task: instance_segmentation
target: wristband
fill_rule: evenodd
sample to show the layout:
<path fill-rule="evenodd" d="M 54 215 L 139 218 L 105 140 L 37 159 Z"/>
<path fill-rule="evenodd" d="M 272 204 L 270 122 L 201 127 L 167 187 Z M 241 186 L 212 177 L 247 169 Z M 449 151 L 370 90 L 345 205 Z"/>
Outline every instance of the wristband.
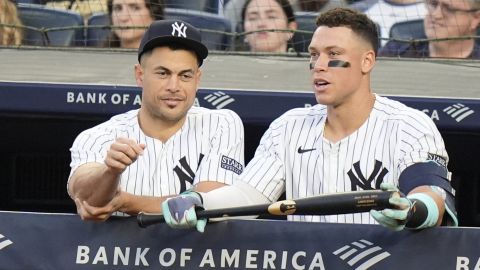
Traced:
<path fill-rule="evenodd" d="M 419 193 L 414 193 L 406 197 L 411 200 L 414 204 L 412 207 L 412 213 L 406 225 L 407 228 L 412 229 L 422 229 L 436 226 L 439 216 L 438 208 L 434 200 L 429 196 L 425 194 Z"/>

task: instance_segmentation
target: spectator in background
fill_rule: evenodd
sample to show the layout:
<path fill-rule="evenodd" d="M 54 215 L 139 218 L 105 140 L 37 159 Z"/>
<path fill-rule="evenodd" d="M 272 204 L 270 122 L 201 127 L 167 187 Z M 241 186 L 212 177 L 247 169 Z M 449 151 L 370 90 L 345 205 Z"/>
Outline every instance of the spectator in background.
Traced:
<path fill-rule="evenodd" d="M 288 29 L 293 31 L 297 29 L 293 10 L 288 0 L 247 0 L 242 10 L 242 15 L 244 31 L 247 32 L 271 29 L 279 29 L 286 30 Z M 293 32 L 278 32 L 267 31 L 263 32 L 256 32 L 245 36 L 245 40 L 251 52 L 287 52 L 288 44 L 293 35 Z"/>
<path fill-rule="evenodd" d="M 424 57 L 455 58 L 465 58 L 480 59 L 480 42 L 476 42 L 474 38 L 458 39 L 454 37 L 471 36 L 475 36 L 477 30 L 480 25 L 480 0 L 458 0 L 454 1 L 448 0 L 426 0 L 427 14 L 424 19 L 424 28 L 427 39 L 448 39 L 448 40 L 417 42 L 412 42 L 408 43 L 396 41 L 389 41 L 386 46 L 380 50 L 379 56 Z"/>
<path fill-rule="evenodd" d="M 365 0 L 352 4 L 351 7 L 363 12 L 373 20 L 380 28 L 381 46 L 385 45 L 388 41 L 390 30 L 393 24 L 405 21 L 421 19 L 426 15 L 426 9 L 424 3 L 420 0 L 379 0 L 373 3 L 369 0 Z M 369 1 L 370 5 L 369 7 L 362 6 L 365 1 Z"/>
<path fill-rule="evenodd" d="M 156 20 L 164 20 L 164 0 L 108 0 L 108 12 L 112 26 L 128 27 L 129 26 L 135 27 L 144 26 L 146 27 Z M 105 43 L 105 47 L 138 48 L 141 40 L 146 29 L 142 28 L 135 28 L 127 29 L 113 28 L 111 33 Z"/>
<path fill-rule="evenodd" d="M 18 16 L 17 9 L 14 3 L 9 0 L 0 0 L 0 24 L 5 25 L 11 25 L 13 26 L 4 26 L 0 27 L 0 45 L 20 45 L 22 41 L 22 27 L 21 29 L 22 24 Z M 14 27 L 13 25 L 17 26 L 19 27 Z"/>
<path fill-rule="evenodd" d="M 229 1 L 225 3 L 223 11 L 224 16 L 230 20 L 233 27 L 236 27 L 239 23 L 243 21 L 242 16 L 242 11 L 244 6 L 247 1 L 248 0 L 229 0 Z M 297 0 L 290 0 L 289 2 L 291 5 L 293 9 L 294 7 L 293 2 Z"/>

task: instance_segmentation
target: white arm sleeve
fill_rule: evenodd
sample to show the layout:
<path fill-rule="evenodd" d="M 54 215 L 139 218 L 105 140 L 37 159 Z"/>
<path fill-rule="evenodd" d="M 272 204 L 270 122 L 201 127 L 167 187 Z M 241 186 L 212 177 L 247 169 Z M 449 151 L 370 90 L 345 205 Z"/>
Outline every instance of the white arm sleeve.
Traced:
<path fill-rule="evenodd" d="M 253 187 L 241 181 L 236 181 L 233 185 L 225 186 L 211 191 L 206 193 L 200 193 L 203 199 L 203 205 L 206 210 L 213 209 L 247 206 L 258 204 L 267 204 L 271 201 L 260 192 Z M 233 217 L 229 218 L 224 218 L 212 219 L 212 221 L 217 221 L 235 218 Z M 248 218 L 254 218 L 257 216 L 239 217 L 243 219 Z"/>

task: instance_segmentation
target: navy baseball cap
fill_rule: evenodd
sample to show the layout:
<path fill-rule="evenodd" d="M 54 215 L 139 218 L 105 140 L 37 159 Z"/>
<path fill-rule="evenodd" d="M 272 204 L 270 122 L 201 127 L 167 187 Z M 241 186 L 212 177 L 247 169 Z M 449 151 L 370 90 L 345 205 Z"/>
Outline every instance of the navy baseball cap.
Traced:
<path fill-rule="evenodd" d="M 159 46 L 171 44 L 182 44 L 196 53 L 199 62 L 199 66 L 203 65 L 203 60 L 208 56 L 208 49 L 201 41 L 201 35 L 199 30 L 187 22 L 180 20 L 157 20 L 152 23 L 146 31 L 141 41 L 138 53 L 138 60 L 139 62 L 142 54 Z"/>

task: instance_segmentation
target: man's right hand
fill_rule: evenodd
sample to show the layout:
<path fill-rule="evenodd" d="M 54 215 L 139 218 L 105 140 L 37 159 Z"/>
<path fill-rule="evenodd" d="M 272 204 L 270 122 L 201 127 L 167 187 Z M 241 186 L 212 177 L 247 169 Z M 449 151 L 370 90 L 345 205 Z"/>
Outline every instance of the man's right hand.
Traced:
<path fill-rule="evenodd" d="M 126 138 L 118 137 L 112 144 L 107 152 L 107 155 L 105 159 L 105 163 L 109 169 L 118 174 L 120 174 L 130 165 L 135 162 L 139 155 L 142 155 L 145 148 L 145 144 L 138 144 L 135 140 Z"/>
<path fill-rule="evenodd" d="M 111 145 L 108 150 L 103 164 L 92 162 L 84 164 L 78 167 L 72 175 L 68 187 L 70 196 L 74 200 L 78 199 L 77 208 L 83 209 L 82 205 L 85 200 L 91 207 L 108 208 L 114 198 L 118 190 L 121 173 L 130 165 L 135 162 L 139 155 L 143 154 L 145 148 L 145 144 L 138 144 L 135 140 L 124 138 L 117 138 Z M 91 219 L 88 213 L 84 215 L 85 219 Z M 79 210 L 79 214 L 84 212 Z M 93 219 L 97 219 L 95 214 Z"/>
<path fill-rule="evenodd" d="M 85 201 L 81 201 L 79 198 L 75 198 L 74 201 L 76 205 L 78 215 L 80 216 L 82 220 L 99 221 L 104 221 L 108 219 L 112 214 L 120 209 L 122 205 L 122 196 L 123 192 L 119 191 L 113 198 L 109 203 L 104 206 L 100 207 L 96 207 L 92 206 Z"/>

